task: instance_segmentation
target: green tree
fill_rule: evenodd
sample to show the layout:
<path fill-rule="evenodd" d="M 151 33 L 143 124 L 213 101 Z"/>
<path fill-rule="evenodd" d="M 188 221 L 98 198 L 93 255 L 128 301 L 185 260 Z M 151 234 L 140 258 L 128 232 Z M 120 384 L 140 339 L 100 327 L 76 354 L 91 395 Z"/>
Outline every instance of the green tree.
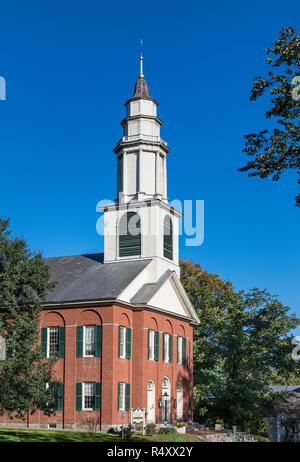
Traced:
<path fill-rule="evenodd" d="M 237 170 L 241 172 L 249 171 L 248 176 L 258 176 L 263 179 L 269 177 L 274 181 L 278 181 L 282 173 L 287 170 L 296 170 L 298 175 L 300 175 L 300 128 L 299 124 L 300 108 L 300 101 L 296 93 L 295 81 L 300 74 L 300 38 L 290 26 L 281 30 L 279 39 L 273 43 L 273 47 L 266 50 L 267 58 L 266 62 L 275 70 L 269 71 L 267 76 L 263 77 L 259 76 L 254 77 L 254 81 L 251 91 L 250 100 L 256 100 L 268 90 L 271 98 L 271 107 L 264 113 L 267 119 L 273 118 L 276 127 L 271 131 L 265 129 L 256 133 L 252 133 L 245 135 L 246 142 L 244 152 L 253 157 L 247 165 Z M 300 208 L 300 193 L 296 197 L 296 205 Z M 297 183 L 300 185 L 300 176 Z"/>
<path fill-rule="evenodd" d="M 11 238 L 9 228 L 9 220 L 0 219 L 0 335 L 2 339 L 2 347 L 5 343 L 5 355 L 0 362 L 0 414 L 7 412 L 10 417 L 16 416 L 24 419 L 28 413 L 33 413 L 39 408 L 43 408 L 46 413 L 51 414 L 55 405 L 55 395 L 58 384 L 52 377 L 52 367 L 55 359 L 49 361 L 43 360 L 41 348 L 38 344 L 39 332 L 38 323 L 41 310 L 41 302 L 45 299 L 46 293 L 54 287 L 54 283 L 50 283 L 48 268 L 44 263 L 40 253 L 34 253 L 29 250 L 25 241 L 19 238 Z M 46 391 L 46 383 L 51 385 Z"/>
<path fill-rule="evenodd" d="M 244 429 L 249 428 L 253 431 L 258 431 L 262 419 L 267 408 L 273 405 L 279 397 L 265 386 L 271 384 L 274 371 L 280 376 L 284 374 L 288 376 L 294 374 L 299 365 L 291 359 L 292 347 L 290 331 L 300 323 L 294 314 L 289 314 L 289 308 L 284 306 L 265 290 L 253 289 L 249 292 L 235 291 L 231 283 L 222 281 L 217 275 L 210 274 L 198 265 L 184 259 L 181 263 L 181 276 L 182 282 L 197 312 L 201 324 L 194 329 L 194 392 L 195 414 L 196 418 L 223 418 L 228 425 L 236 424 Z"/>

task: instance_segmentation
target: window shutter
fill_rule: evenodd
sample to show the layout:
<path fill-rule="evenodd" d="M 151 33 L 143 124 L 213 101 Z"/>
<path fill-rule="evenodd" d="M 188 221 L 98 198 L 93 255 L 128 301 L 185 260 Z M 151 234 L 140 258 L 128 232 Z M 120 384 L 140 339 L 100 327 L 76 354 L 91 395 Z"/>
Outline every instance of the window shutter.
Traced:
<path fill-rule="evenodd" d="M 155 349 L 154 354 L 155 358 L 154 356 L 155 361 L 158 361 L 159 359 L 159 332 L 157 331 L 155 331 Z"/>
<path fill-rule="evenodd" d="M 119 257 L 128 256 L 141 255 L 141 240 L 140 219 L 137 213 L 133 212 L 128 212 L 121 217 L 119 225 Z"/>
<path fill-rule="evenodd" d="M 118 331 L 118 356 L 120 359 L 121 355 L 120 345 L 121 341 L 121 326 L 119 326 Z"/>
<path fill-rule="evenodd" d="M 179 365 L 179 338 L 177 335 L 177 362 Z"/>
<path fill-rule="evenodd" d="M 41 346 L 43 357 L 45 357 L 46 359 L 47 353 L 47 328 L 41 328 Z"/>
<path fill-rule="evenodd" d="M 58 389 L 58 399 L 57 410 L 63 410 L 64 408 L 64 383 L 60 383 Z"/>
<path fill-rule="evenodd" d="M 131 384 L 127 383 L 125 385 L 125 410 L 130 410 L 130 385 Z"/>
<path fill-rule="evenodd" d="M 95 410 L 100 410 L 101 408 L 101 384 L 100 382 L 96 382 L 95 385 Z"/>
<path fill-rule="evenodd" d="M 186 365 L 186 352 L 187 354 L 186 347 L 186 338 L 183 338 L 182 341 L 182 364 L 185 365 Z"/>
<path fill-rule="evenodd" d="M 173 227 L 171 218 L 167 215 L 164 220 L 163 228 L 164 228 L 163 234 L 163 238 L 164 256 L 165 257 L 171 260 L 173 260 Z"/>
<path fill-rule="evenodd" d="M 118 383 L 118 399 L 117 406 L 119 411 L 120 409 L 120 397 L 121 393 L 120 389 L 122 384 L 120 383 Z"/>
<path fill-rule="evenodd" d="M 77 339 L 76 356 L 78 357 L 82 357 L 83 355 L 83 326 L 77 326 Z"/>
<path fill-rule="evenodd" d="M 100 357 L 102 354 L 102 325 L 96 325 L 96 348 L 95 355 L 96 357 Z"/>
<path fill-rule="evenodd" d="M 131 328 L 126 328 L 126 358 L 129 359 L 131 358 Z"/>
<path fill-rule="evenodd" d="M 65 354 L 65 327 L 59 327 L 59 358 L 64 358 Z"/>
<path fill-rule="evenodd" d="M 173 344 L 172 339 L 172 335 L 169 335 L 169 363 L 173 362 L 172 361 L 172 342 Z"/>
<path fill-rule="evenodd" d="M 82 383 L 76 383 L 76 410 L 80 411 L 81 409 L 82 411 Z"/>
<path fill-rule="evenodd" d="M 148 360 L 150 360 L 150 329 L 148 329 Z"/>

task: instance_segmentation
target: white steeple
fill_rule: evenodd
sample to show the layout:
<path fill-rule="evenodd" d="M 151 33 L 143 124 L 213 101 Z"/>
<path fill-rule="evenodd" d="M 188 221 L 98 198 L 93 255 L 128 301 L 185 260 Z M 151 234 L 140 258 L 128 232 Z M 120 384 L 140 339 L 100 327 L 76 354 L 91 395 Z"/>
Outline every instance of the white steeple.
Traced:
<path fill-rule="evenodd" d="M 178 219 L 183 215 L 168 205 L 167 190 L 166 158 L 169 151 L 167 144 L 160 136 L 161 121 L 157 116 L 158 103 L 149 95 L 149 89 L 143 74 L 143 57 L 141 51 L 140 62 L 140 74 L 135 86 L 133 97 L 125 103 L 126 111 L 126 116 L 121 122 L 123 129 L 123 136 L 118 142 L 114 150 L 117 157 L 117 196 L 115 204 L 103 207 L 104 215 L 104 259 L 105 263 L 117 261 L 140 259 L 147 259 L 152 260 L 150 267 L 154 282 L 167 270 L 175 271 L 179 277 L 178 248 Z"/>
<path fill-rule="evenodd" d="M 152 198 L 159 198 L 167 202 L 166 160 L 166 156 L 169 150 L 165 141 L 160 138 L 160 127 L 163 123 L 157 116 L 157 109 L 158 103 L 150 97 L 147 83 L 144 78 L 143 71 L 143 57 L 141 51 L 140 62 L 140 73 L 139 78 L 136 84 L 133 97 L 125 103 L 126 111 L 126 116 L 121 122 L 123 129 L 123 136 L 116 146 L 114 150 L 117 156 L 117 201 L 120 203 L 126 203 L 132 200 L 142 200 Z"/>

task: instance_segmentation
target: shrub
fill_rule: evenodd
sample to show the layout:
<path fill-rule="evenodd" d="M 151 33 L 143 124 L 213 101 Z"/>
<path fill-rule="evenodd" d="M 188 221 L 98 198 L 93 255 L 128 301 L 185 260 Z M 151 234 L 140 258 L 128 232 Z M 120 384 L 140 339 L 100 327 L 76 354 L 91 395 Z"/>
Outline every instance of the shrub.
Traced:
<path fill-rule="evenodd" d="M 153 433 L 154 435 L 156 429 L 156 425 L 153 423 L 151 423 L 146 425 L 146 435 L 149 436 L 153 436 Z"/>
<path fill-rule="evenodd" d="M 86 427 L 88 433 L 91 438 L 95 438 L 97 432 L 100 427 L 100 419 L 99 417 L 91 416 L 81 421 L 81 422 L 84 427 Z"/>
<path fill-rule="evenodd" d="M 176 431 L 175 427 L 161 427 L 159 431 L 159 434 L 172 434 L 176 433 Z"/>
<path fill-rule="evenodd" d="M 126 427 L 124 427 L 123 436 L 128 440 L 133 436 L 134 432 L 134 426 L 130 424 Z M 119 433 L 120 436 L 122 436 L 122 429 Z"/>

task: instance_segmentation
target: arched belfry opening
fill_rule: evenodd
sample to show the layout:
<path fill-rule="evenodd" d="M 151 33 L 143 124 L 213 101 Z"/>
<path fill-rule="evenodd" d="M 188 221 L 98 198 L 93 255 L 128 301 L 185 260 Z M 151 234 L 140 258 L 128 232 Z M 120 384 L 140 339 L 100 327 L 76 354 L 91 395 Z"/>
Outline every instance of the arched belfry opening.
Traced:
<path fill-rule="evenodd" d="M 135 212 L 128 212 L 121 216 L 118 229 L 119 249 L 119 257 L 141 256 L 141 226 L 140 219 L 139 215 Z"/>
<path fill-rule="evenodd" d="M 169 260 L 173 260 L 173 226 L 171 218 L 167 215 L 166 215 L 164 219 L 163 228 L 163 241 L 164 257 L 168 258 Z"/>

